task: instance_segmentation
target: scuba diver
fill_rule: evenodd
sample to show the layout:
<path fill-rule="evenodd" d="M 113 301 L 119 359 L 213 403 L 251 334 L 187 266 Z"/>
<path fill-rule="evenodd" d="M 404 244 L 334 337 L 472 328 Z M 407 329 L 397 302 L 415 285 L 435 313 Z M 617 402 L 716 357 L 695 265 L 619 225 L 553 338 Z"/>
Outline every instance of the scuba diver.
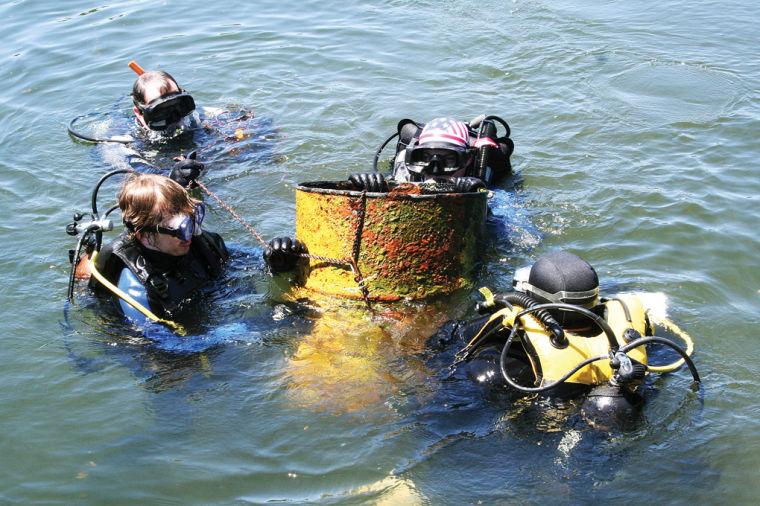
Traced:
<path fill-rule="evenodd" d="M 102 162 L 117 168 L 128 168 L 136 172 L 166 174 L 172 167 L 170 161 L 179 162 L 188 158 L 180 153 L 204 153 L 204 158 L 219 167 L 220 156 L 239 158 L 245 152 L 245 161 L 265 162 L 272 159 L 271 149 L 278 135 L 270 120 L 255 118 L 253 111 L 248 108 L 233 106 L 223 108 L 213 107 L 198 107 L 192 95 L 182 88 L 170 74 L 161 70 L 144 70 L 133 61 L 128 65 L 138 76 L 133 85 L 130 95 L 132 108 L 128 115 L 118 103 L 117 110 L 108 114 L 107 121 L 99 121 L 82 129 L 76 123 L 87 116 L 102 116 L 102 112 L 77 116 L 69 123 L 68 132 L 73 138 L 100 145 L 95 152 Z M 88 128 L 97 132 L 107 129 L 107 135 L 92 135 L 85 133 Z"/>
<path fill-rule="evenodd" d="M 644 400 L 638 390 L 648 372 L 671 372 L 686 363 L 695 382 L 701 381 L 690 357 L 693 350 L 692 340 L 672 323 L 667 326 L 686 342 L 686 351 L 670 339 L 655 336 L 652 322 L 640 299 L 631 293 L 612 297 L 600 297 L 598 276 L 592 266 L 576 255 L 563 251 L 556 251 L 541 257 L 533 266 L 517 270 L 513 282 L 515 291 L 493 296 L 487 289 L 481 289 L 487 300 L 476 307 L 481 316 L 468 321 L 449 322 L 433 337 L 440 345 L 453 341 L 466 343 L 455 359 L 451 375 L 465 374 L 469 379 L 496 391 L 518 395 L 550 393 L 558 397 L 586 396 L 582 411 L 589 422 L 599 427 L 624 426 L 635 418 Z M 662 344 L 678 353 L 681 359 L 667 366 L 655 366 L 648 362 L 647 344 Z M 657 355 L 650 349 L 649 358 Z"/>
<path fill-rule="evenodd" d="M 138 122 L 143 128 L 153 131 L 170 133 L 175 130 L 181 128 L 180 123 L 187 118 L 192 119 L 189 115 L 196 109 L 193 97 L 184 90 L 180 89 L 175 79 L 165 71 L 153 70 L 152 71 L 139 73 L 139 77 L 135 81 L 131 95 L 134 104 L 133 111 Z"/>
<path fill-rule="evenodd" d="M 440 117 L 423 124 L 405 118 L 398 123 L 397 132 L 388 138 L 377 151 L 373 163 L 373 173 L 352 173 L 349 178 L 356 188 L 374 192 L 388 192 L 388 180 L 398 183 L 409 182 L 415 183 L 432 182 L 454 184 L 453 192 L 470 192 L 493 187 L 511 173 L 510 156 L 514 149 L 508 124 L 499 117 L 482 115 L 466 123 L 452 118 Z M 387 143 L 398 136 L 395 158 L 390 162 L 390 172 L 385 176 L 377 170 L 378 157 Z M 498 137 L 496 123 L 500 123 L 505 129 L 504 135 Z"/>
<path fill-rule="evenodd" d="M 202 229 L 206 204 L 190 197 L 185 186 L 195 186 L 198 173 L 173 174 L 174 178 L 153 174 L 132 173 L 127 170 L 116 170 L 101 178 L 93 192 L 93 213 L 89 215 L 90 220 L 79 223 L 86 215 L 78 213 L 67 229 L 68 234 L 79 236 L 76 250 L 70 252 L 72 270 L 69 287 L 69 299 L 73 294 L 73 280 L 89 278 L 89 286 L 95 294 L 113 298 L 119 311 L 135 324 L 142 326 L 151 321 L 162 323 L 177 331 L 182 328 L 172 321 L 195 302 L 200 289 L 220 277 L 230 256 L 224 241 L 218 234 Z M 302 243 L 284 238 L 276 238 L 269 242 L 263 256 L 272 273 L 284 272 L 294 268 L 304 248 Z M 97 208 L 97 191 L 108 177 L 126 173 L 130 174 L 122 186 L 117 206 L 113 206 L 101 216 Z M 107 216 L 118 208 L 121 212 L 125 230 L 112 242 L 101 247 L 103 232 L 113 230 L 113 224 Z M 91 258 L 82 254 L 83 249 L 91 254 Z M 187 185 L 181 184 L 175 180 L 187 181 Z"/>
<path fill-rule="evenodd" d="M 506 191 L 503 184 L 512 174 L 510 157 L 514 149 L 510 128 L 506 121 L 497 116 L 481 115 L 467 122 L 445 117 L 436 118 L 425 124 L 408 119 L 401 120 L 397 126 L 397 132 L 388 137 L 376 152 L 373 162 L 373 172 L 354 173 L 349 176 L 349 182 L 355 189 L 371 192 L 388 192 L 400 184 L 409 183 L 423 187 L 430 185 L 451 193 L 488 192 L 487 227 L 491 238 L 521 237 L 527 229 L 529 235 L 538 235 L 534 225 L 519 213 L 515 192 Z M 385 174 L 378 171 L 378 160 L 385 146 L 398 136 L 394 158 L 389 163 L 389 172 Z"/>

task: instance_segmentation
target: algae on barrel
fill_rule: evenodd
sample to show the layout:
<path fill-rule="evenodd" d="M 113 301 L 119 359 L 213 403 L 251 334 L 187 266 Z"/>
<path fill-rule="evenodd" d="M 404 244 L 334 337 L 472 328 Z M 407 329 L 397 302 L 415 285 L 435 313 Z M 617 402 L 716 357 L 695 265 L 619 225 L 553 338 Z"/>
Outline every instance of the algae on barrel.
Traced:
<path fill-rule="evenodd" d="M 366 297 L 371 300 L 396 300 L 406 298 L 422 298 L 450 293 L 462 287 L 470 286 L 484 240 L 487 211 L 487 192 L 454 193 L 445 185 L 392 184 L 389 193 L 370 193 L 354 191 L 348 182 L 307 182 L 296 187 L 296 237 L 305 243 L 311 255 L 345 262 L 340 263 L 312 258 L 300 268 L 299 278 L 304 287 L 317 292 L 351 298 L 362 298 L 363 294 L 349 261 L 353 259 L 366 288 Z"/>

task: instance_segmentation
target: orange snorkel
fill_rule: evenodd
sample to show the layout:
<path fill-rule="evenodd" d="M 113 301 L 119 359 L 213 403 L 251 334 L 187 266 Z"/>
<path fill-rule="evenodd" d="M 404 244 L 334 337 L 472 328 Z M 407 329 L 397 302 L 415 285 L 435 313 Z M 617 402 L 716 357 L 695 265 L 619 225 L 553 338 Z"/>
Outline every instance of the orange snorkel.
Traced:
<path fill-rule="evenodd" d="M 135 61 L 131 61 L 128 63 L 128 67 L 132 69 L 136 74 L 141 75 L 145 73 L 144 69 L 138 65 Z"/>

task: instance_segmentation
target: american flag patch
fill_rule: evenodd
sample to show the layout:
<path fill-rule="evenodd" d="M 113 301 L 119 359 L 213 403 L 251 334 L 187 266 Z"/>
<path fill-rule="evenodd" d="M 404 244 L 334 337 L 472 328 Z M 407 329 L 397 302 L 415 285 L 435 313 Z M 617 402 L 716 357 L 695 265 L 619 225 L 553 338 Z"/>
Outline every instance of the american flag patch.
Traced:
<path fill-rule="evenodd" d="M 442 143 L 461 148 L 467 148 L 469 143 L 469 132 L 465 123 L 451 118 L 435 118 L 426 124 L 421 133 L 419 140 L 419 145 L 424 146 L 427 144 Z"/>

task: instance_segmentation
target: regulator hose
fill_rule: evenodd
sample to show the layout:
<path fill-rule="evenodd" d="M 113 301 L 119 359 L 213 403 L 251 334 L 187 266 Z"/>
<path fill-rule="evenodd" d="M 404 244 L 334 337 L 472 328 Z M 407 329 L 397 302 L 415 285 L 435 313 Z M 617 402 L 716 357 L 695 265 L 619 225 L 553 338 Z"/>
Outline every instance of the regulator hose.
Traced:
<path fill-rule="evenodd" d="M 375 154 L 373 161 L 373 172 L 378 172 L 377 165 L 378 160 L 380 155 L 382 151 L 385 147 L 391 140 L 399 135 L 399 132 L 396 132 L 386 139 L 378 149 Z"/>
<path fill-rule="evenodd" d="M 553 389 L 565 382 L 576 372 L 586 365 L 598 360 L 607 359 L 613 354 L 618 351 L 619 347 L 613 331 L 604 319 L 587 309 L 570 304 L 562 303 L 537 304 L 516 314 L 514 320 L 515 323 L 505 344 L 500 357 L 500 370 L 507 383 L 514 388 L 523 392 L 536 393 L 544 392 Z M 589 358 L 578 364 L 562 377 L 552 384 L 541 387 L 526 387 L 519 385 L 512 380 L 509 376 L 506 369 L 506 360 L 509 348 L 517 331 L 517 323 L 518 319 L 525 315 L 547 309 L 561 309 L 573 311 L 584 315 L 593 321 L 605 334 L 607 338 L 610 350 L 610 355 L 603 355 Z"/>
<path fill-rule="evenodd" d="M 97 219 L 98 218 L 97 201 L 97 195 L 100 188 L 105 182 L 109 178 L 119 174 L 135 173 L 132 169 L 117 169 L 103 175 L 97 183 L 93 189 L 91 198 L 91 202 L 93 213 Z"/>
<path fill-rule="evenodd" d="M 472 350 L 476 348 L 481 343 L 491 336 L 500 331 L 506 327 L 502 320 L 496 321 L 501 318 L 504 307 L 502 310 L 495 312 L 472 340 L 461 350 L 457 353 L 457 357 L 453 365 L 460 363 L 468 358 Z M 502 302 L 510 311 L 514 309 L 509 302 L 502 300 L 498 302 Z M 492 325 L 489 329 L 489 325 Z"/>
<path fill-rule="evenodd" d="M 545 392 L 557 387 L 563 383 L 579 370 L 583 367 L 593 362 L 604 359 L 609 359 L 609 355 L 600 355 L 595 357 L 591 357 L 583 361 L 578 364 L 562 377 L 555 382 L 541 387 L 526 387 L 518 384 L 511 379 L 506 369 L 506 358 L 513 339 L 516 334 L 517 328 L 515 324 L 510 334 L 500 355 L 500 368 L 502 375 L 507 383 L 512 387 L 520 391 L 528 393 L 538 393 Z"/>
<path fill-rule="evenodd" d="M 614 332 L 606 321 L 602 317 L 583 307 L 565 303 L 547 303 L 532 306 L 523 310 L 515 316 L 515 321 L 525 314 L 534 313 L 543 310 L 561 309 L 576 312 L 582 314 L 592 320 L 605 334 L 607 338 L 610 350 L 613 353 L 618 351 L 619 346 L 616 338 Z"/>
<path fill-rule="evenodd" d="M 552 343 L 555 347 L 562 348 L 568 345 L 568 341 L 562 328 L 553 316 L 546 309 L 542 309 L 535 312 L 535 316 L 545 327 L 552 335 L 551 339 Z M 503 294 L 499 294 L 494 300 L 508 302 L 510 306 L 515 305 L 528 309 L 536 307 L 539 303 L 533 298 L 525 293 L 517 292 L 508 292 Z"/>
<path fill-rule="evenodd" d="M 517 332 L 517 324 L 514 325 L 500 355 L 500 370 L 506 382 L 512 387 L 520 391 L 530 393 L 540 393 L 553 389 L 565 382 L 574 374 L 583 367 L 598 360 L 608 359 L 618 351 L 624 353 L 634 348 L 650 343 L 659 343 L 670 347 L 682 355 L 682 359 L 688 366 L 695 382 L 701 382 L 698 373 L 688 353 L 670 340 L 656 336 L 643 337 L 632 341 L 622 347 L 618 346 L 614 333 L 607 322 L 594 313 L 582 307 L 560 303 L 538 305 L 522 311 L 515 316 L 514 321 L 526 314 L 544 309 L 563 309 L 577 312 L 586 315 L 596 323 L 605 334 L 610 344 L 610 354 L 591 357 L 581 362 L 556 381 L 542 387 L 526 387 L 518 384 L 510 378 L 506 368 L 506 360 L 510 346 Z M 658 373 L 657 370 L 648 367 L 648 369 Z M 669 372 L 675 368 L 664 371 Z"/>
<path fill-rule="evenodd" d="M 665 318 L 664 321 L 656 322 L 679 336 L 686 344 L 686 354 L 690 357 L 693 351 L 693 342 L 690 336 L 669 319 Z M 685 361 L 685 359 L 680 359 L 670 365 L 656 366 L 647 365 L 648 370 L 661 373 L 670 372 L 681 366 Z"/>
<path fill-rule="evenodd" d="M 72 136 L 81 140 L 93 143 L 114 143 L 129 144 L 135 140 L 130 136 L 117 136 L 106 138 L 91 137 L 81 133 L 74 129 L 74 123 L 84 117 L 100 114 L 102 113 L 86 113 L 78 116 L 72 119 L 67 128 L 68 133 Z"/>
<path fill-rule="evenodd" d="M 494 296 L 487 290 L 487 302 L 479 311 L 486 310 L 494 306 L 501 312 L 505 307 L 512 311 L 514 305 L 525 308 L 533 308 L 539 303 L 529 295 L 519 292 L 508 292 Z M 469 358 L 470 351 L 488 338 L 507 327 L 502 320 L 486 330 L 487 326 L 492 325 L 500 313 L 491 311 L 494 315 L 483 327 L 479 333 L 458 353 L 459 357 L 454 364 L 459 363 Z M 563 330 L 554 317 L 547 310 L 538 310 L 535 315 L 538 320 L 551 334 L 551 341 L 554 346 L 560 348 L 567 346 L 568 342 Z"/>
<path fill-rule="evenodd" d="M 505 129 L 506 131 L 505 137 L 510 137 L 511 133 L 511 130 L 509 126 L 506 121 L 499 117 L 494 115 L 490 115 L 485 118 L 487 120 L 495 120 L 499 122 Z"/>
<path fill-rule="evenodd" d="M 701 381 L 695 366 L 688 353 L 673 342 L 665 338 L 657 336 L 649 336 L 636 339 L 621 347 L 619 351 L 624 353 L 643 344 L 646 344 L 652 342 L 663 344 L 673 349 L 681 355 L 682 361 L 686 363 L 693 377 L 694 381 L 701 382 Z M 647 366 L 649 370 L 657 371 L 651 367 Z M 669 372 L 674 369 L 670 369 L 664 372 Z"/>

